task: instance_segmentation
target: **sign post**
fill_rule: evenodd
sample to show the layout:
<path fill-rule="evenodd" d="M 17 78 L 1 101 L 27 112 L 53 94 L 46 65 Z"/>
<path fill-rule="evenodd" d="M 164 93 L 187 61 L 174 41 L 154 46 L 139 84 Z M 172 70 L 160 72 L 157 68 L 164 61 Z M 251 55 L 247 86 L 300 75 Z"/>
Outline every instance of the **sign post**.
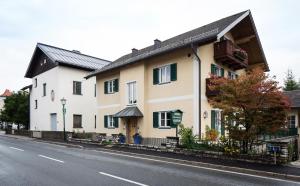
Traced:
<path fill-rule="evenodd" d="M 183 112 L 180 110 L 174 110 L 171 112 L 171 116 L 172 124 L 175 125 L 176 125 L 176 134 L 177 146 L 179 145 L 178 132 L 178 125 L 181 124 L 182 120 L 182 118 Z"/>

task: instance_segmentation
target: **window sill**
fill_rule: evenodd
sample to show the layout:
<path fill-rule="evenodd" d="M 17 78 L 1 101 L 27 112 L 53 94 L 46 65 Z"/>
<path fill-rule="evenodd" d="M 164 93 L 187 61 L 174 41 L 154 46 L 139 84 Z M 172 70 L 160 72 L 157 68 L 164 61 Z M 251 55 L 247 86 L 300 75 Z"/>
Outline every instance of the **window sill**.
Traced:
<path fill-rule="evenodd" d="M 168 82 L 159 83 L 156 85 L 161 85 L 170 84 L 172 82 L 170 81 Z"/>
<path fill-rule="evenodd" d="M 82 96 L 84 94 L 77 94 L 73 93 L 73 95 L 77 95 Z"/>
<path fill-rule="evenodd" d="M 82 129 L 84 127 L 73 127 L 73 129 Z"/>
<path fill-rule="evenodd" d="M 115 129 L 115 127 L 109 127 L 106 129 Z"/>
<path fill-rule="evenodd" d="M 171 127 L 159 127 L 159 129 L 171 129 Z"/>
<path fill-rule="evenodd" d="M 105 95 L 109 95 L 117 93 L 118 92 L 107 92 L 109 93 L 105 93 Z"/>

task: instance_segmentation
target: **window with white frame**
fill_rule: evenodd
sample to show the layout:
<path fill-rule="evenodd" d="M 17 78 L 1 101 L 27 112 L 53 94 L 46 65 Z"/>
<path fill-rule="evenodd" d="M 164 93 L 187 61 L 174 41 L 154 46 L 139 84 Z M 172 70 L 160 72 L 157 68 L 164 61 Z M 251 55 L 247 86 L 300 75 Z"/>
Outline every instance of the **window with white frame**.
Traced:
<path fill-rule="evenodd" d="M 108 128 L 114 128 L 115 127 L 114 122 L 114 117 L 112 115 L 108 115 Z"/>
<path fill-rule="evenodd" d="M 235 72 L 231 71 L 228 71 L 228 79 L 231 79 L 232 80 L 237 78 L 238 76 Z"/>
<path fill-rule="evenodd" d="M 296 119 L 295 115 L 291 115 L 289 116 L 288 117 L 288 127 L 291 128 L 296 128 Z"/>
<path fill-rule="evenodd" d="M 160 67 L 159 70 L 159 83 L 167 83 L 171 81 L 171 65 L 165 65 L 167 66 Z"/>
<path fill-rule="evenodd" d="M 131 82 L 127 83 L 128 100 L 128 104 L 136 104 L 137 102 L 136 87 L 136 82 L 134 81 L 135 82 Z"/>
<path fill-rule="evenodd" d="M 111 81 L 107 81 L 107 92 L 109 93 L 113 93 L 114 92 L 114 88 L 115 84 L 114 85 L 114 80 L 109 80 Z"/>
<path fill-rule="evenodd" d="M 218 77 L 224 77 L 224 68 L 221 67 L 215 64 L 211 64 L 211 74 Z"/>
<path fill-rule="evenodd" d="M 165 128 L 163 127 L 167 128 L 171 127 L 171 112 L 159 112 L 159 127 L 161 128 Z"/>

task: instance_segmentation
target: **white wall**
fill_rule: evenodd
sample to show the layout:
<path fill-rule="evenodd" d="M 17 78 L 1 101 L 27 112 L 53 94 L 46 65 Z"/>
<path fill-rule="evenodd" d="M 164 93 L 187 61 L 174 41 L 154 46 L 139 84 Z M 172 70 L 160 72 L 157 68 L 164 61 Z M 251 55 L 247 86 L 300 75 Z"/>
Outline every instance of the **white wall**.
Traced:
<path fill-rule="evenodd" d="M 57 130 L 62 132 L 63 128 L 63 121 L 62 106 L 60 100 L 63 97 L 67 99 L 66 108 L 66 131 L 74 131 L 73 126 L 73 114 L 78 114 L 82 115 L 82 129 L 75 129 L 75 131 L 95 132 L 94 123 L 95 123 L 94 119 L 96 112 L 96 99 L 94 95 L 94 87 L 96 82 L 95 78 L 91 78 L 87 80 L 83 78 L 89 73 L 87 71 L 66 67 L 59 66 L 54 68 L 36 76 L 32 78 L 33 85 L 30 96 L 30 130 L 43 130 L 47 131 L 51 130 L 50 113 L 57 113 Z M 82 82 L 82 95 L 73 95 L 73 81 L 78 81 Z M 46 96 L 43 96 L 43 83 L 47 83 Z M 51 90 L 54 90 L 55 95 L 54 101 L 51 100 Z M 36 89 L 33 82 L 36 77 L 38 84 Z M 38 100 L 38 107 L 36 110 L 34 100 Z"/>
<path fill-rule="evenodd" d="M 5 97 L 0 97 L 0 111 L 3 109 L 4 105 L 4 103 Z"/>

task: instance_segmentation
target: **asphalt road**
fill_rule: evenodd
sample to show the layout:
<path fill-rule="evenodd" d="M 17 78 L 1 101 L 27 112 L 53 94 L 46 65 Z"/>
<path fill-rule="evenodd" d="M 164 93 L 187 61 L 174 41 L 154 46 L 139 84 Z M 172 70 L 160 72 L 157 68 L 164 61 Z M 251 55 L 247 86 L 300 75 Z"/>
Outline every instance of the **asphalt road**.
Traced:
<path fill-rule="evenodd" d="M 46 185 L 61 186 L 70 185 L 74 186 L 103 185 L 138 185 L 142 186 L 147 185 L 156 185 L 171 186 L 182 185 L 186 186 L 193 185 L 263 185 L 300 185 L 299 183 L 278 179 L 247 175 L 247 174 L 227 172 L 226 171 L 209 169 L 201 167 L 189 166 L 162 161 L 158 161 L 102 151 L 78 149 L 28 140 L 16 139 L 0 135 L 0 186 L 18 185 L 39 186 Z"/>

